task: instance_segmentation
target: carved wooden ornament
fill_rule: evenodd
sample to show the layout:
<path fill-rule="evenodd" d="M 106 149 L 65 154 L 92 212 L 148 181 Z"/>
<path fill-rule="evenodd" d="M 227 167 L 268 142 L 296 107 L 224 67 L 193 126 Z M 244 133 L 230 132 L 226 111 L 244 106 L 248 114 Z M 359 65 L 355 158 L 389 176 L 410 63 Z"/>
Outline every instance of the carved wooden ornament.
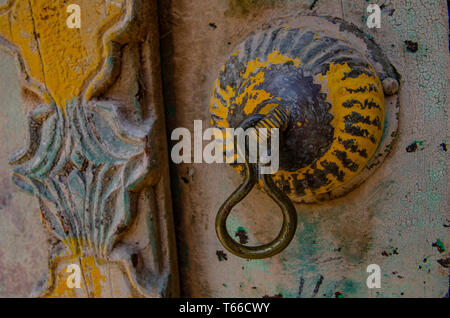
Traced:
<path fill-rule="evenodd" d="M 25 99 L 30 105 L 27 117 L 28 139 L 24 148 L 11 155 L 10 163 L 13 167 L 13 181 L 18 187 L 38 198 L 42 221 L 49 233 L 50 248 L 48 277 L 37 292 L 37 296 L 70 297 L 145 297 L 174 296 L 178 293 L 173 233 L 167 175 L 167 163 L 159 79 L 158 42 L 155 1 L 127 0 L 87 0 L 71 1 L 81 7 L 81 28 L 70 28 L 66 25 L 68 4 L 64 1 L 10 0 L 0 6 L 0 44 L 17 56 Z M 68 282 L 74 264 L 81 269 L 81 286 L 72 288 Z"/>

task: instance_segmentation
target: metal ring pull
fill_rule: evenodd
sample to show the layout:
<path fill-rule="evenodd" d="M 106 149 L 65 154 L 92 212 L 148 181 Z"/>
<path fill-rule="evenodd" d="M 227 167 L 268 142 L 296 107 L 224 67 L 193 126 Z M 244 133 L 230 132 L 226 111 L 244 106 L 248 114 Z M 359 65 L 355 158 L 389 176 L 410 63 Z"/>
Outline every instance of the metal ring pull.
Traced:
<path fill-rule="evenodd" d="M 240 185 L 228 198 L 222 205 L 217 214 L 215 223 L 217 235 L 220 241 L 225 248 L 232 253 L 240 257 L 250 259 L 260 259 L 270 257 L 279 253 L 287 247 L 295 235 L 297 224 L 297 216 L 295 208 L 288 196 L 281 191 L 275 184 L 270 174 L 265 174 L 261 177 L 267 194 L 268 194 L 281 209 L 283 220 L 281 229 L 278 235 L 272 242 L 258 246 L 245 246 L 235 241 L 228 232 L 226 226 L 226 221 L 234 206 L 244 199 L 253 188 L 258 180 L 258 164 L 250 163 L 246 154 L 245 156 L 245 163 L 243 164 L 245 176 L 244 180 Z M 254 115 L 243 122 L 240 126 L 245 129 L 259 121 L 262 115 Z"/>

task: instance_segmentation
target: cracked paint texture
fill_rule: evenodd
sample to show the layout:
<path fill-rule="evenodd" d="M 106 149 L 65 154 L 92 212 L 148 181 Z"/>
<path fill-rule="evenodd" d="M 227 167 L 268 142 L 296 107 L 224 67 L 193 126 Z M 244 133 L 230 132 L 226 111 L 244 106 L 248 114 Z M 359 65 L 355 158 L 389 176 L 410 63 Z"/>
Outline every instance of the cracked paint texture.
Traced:
<path fill-rule="evenodd" d="M 241 180 L 234 170 L 224 165 L 173 165 L 172 170 L 174 200 L 181 271 L 182 291 L 185 296 L 202 297 L 418 297 L 448 297 L 449 280 L 448 262 L 450 246 L 448 204 L 447 152 L 439 145 L 448 143 L 448 82 L 449 66 L 447 5 L 445 1 L 389 0 L 376 1 L 390 9 L 382 12 L 382 28 L 369 30 L 365 25 L 367 0 L 268 1 L 253 13 L 251 1 L 246 1 L 245 9 L 232 9 L 237 1 L 209 0 L 160 1 L 163 72 L 168 128 L 185 127 L 192 128 L 194 119 L 207 119 L 210 93 L 218 69 L 242 38 L 258 27 L 288 22 L 293 13 L 337 16 L 355 24 L 378 43 L 402 76 L 400 92 L 400 126 L 398 138 L 388 159 L 367 182 L 343 198 L 316 205 L 297 205 L 299 225 L 294 241 L 285 252 L 267 260 L 241 260 L 227 253 L 227 260 L 217 258 L 216 251 L 223 249 L 217 240 L 213 226 L 215 214 L 220 205 Z M 38 214 L 26 208 L 35 201 L 4 184 L 0 202 L 2 217 L 0 238 L 0 296 L 27 296 L 45 268 L 45 248 L 34 243 L 45 241 Z M 228 223 L 230 234 L 245 228 L 249 244 L 265 243 L 275 236 L 281 222 L 277 208 L 260 190 L 255 190 L 233 212 Z M 20 127 L 10 124 L 23 122 L 15 110 L 21 107 L 19 81 L 13 59 L 0 52 L 0 92 L 10 92 L 0 100 L 0 135 L 12 141 L 1 146 L 0 170 L 5 177 L 9 171 L 6 155 L 21 144 Z M 366 285 L 368 264 L 378 264 L 382 270 L 381 289 L 368 289 Z M 27 49 L 31 59 L 39 60 L 36 43 Z M 406 148 L 416 141 L 424 141 L 417 151 L 407 153 Z M 415 53 L 407 50 L 405 40 L 418 43 L 418 49 Z M 43 78 L 45 71 L 30 64 L 36 77 Z M 28 31 L 17 36 L 30 38 L 33 33 L 33 26 L 27 26 Z M 9 26 L 2 21 L 0 31 L 8 30 Z M 75 66 L 70 72 L 79 77 Z M 189 183 L 182 182 L 182 177 L 189 179 Z M 66 90 L 63 85 L 54 89 Z"/>
<path fill-rule="evenodd" d="M 235 1 L 208 1 L 207 7 L 203 1 L 182 0 L 165 2 L 160 10 L 162 25 L 162 55 L 166 106 L 171 110 L 168 119 L 169 131 L 177 127 L 191 128 L 195 119 L 207 119 L 210 93 L 218 71 L 237 45 L 253 31 L 276 26 L 295 24 L 295 13 L 335 16 L 355 24 L 380 46 L 402 77 L 400 85 L 400 126 L 397 138 L 387 159 L 363 185 L 342 198 L 318 204 L 297 205 L 299 224 L 294 240 L 283 253 L 267 260 L 244 260 L 228 254 L 227 260 L 219 260 L 215 251 L 223 249 L 216 237 L 213 226 L 215 214 L 222 203 L 242 180 L 234 170 L 224 165 L 181 164 L 172 166 L 172 181 L 178 193 L 174 202 L 178 228 L 178 239 L 187 251 L 184 265 L 180 264 L 183 295 L 203 297 L 425 297 L 445 297 L 449 287 L 448 271 L 449 219 L 447 201 L 447 153 L 441 143 L 448 144 L 447 125 L 449 57 L 447 40 L 448 28 L 447 5 L 445 1 L 404 0 L 400 1 L 375 1 L 382 6 L 382 29 L 367 29 L 366 22 L 368 2 L 364 0 L 268 1 L 253 6 L 251 1 L 242 2 L 243 7 L 238 7 Z M 235 207 L 228 223 L 229 233 L 236 233 L 240 227 L 246 230 L 249 246 L 271 241 L 277 233 L 282 221 L 278 209 L 262 191 L 253 190 L 245 200 Z M 381 269 L 381 289 L 370 289 L 366 287 L 367 267 L 377 263 Z M 414 53 L 407 51 L 405 40 L 418 42 L 418 50 Z M 424 141 L 415 152 L 407 152 L 406 148 L 415 141 Z M 195 170 L 193 181 L 187 184 L 182 181 L 190 170 Z"/>
<path fill-rule="evenodd" d="M 65 23 L 69 15 L 66 11 L 67 3 L 59 1 L 54 2 L 46 1 L 27 0 L 29 1 L 12 1 L 12 10 L 0 16 L 0 35 L 7 41 L 19 48 L 24 60 L 25 68 L 32 79 L 36 81 L 36 85 L 42 86 L 45 101 L 54 100 L 59 107 L 63 108 L 74 96 L 78 96 L 89 78 L 95 73 L 107 49 L 103 52 L 101 44 L 103 32 L 119 21 L 123 14 L 122 7 L 125 1 L 97 1 L 93 4 L 89 1 L 73 1 L 72 4 L 80 5 L 83 27 L 88 28 L 90 32 L 81 32 L 78 28 L 69 29 Z"/>
<path fill-rule="evenodd" d="M 152 162 L 156 164 L 159 155 L 164 153 L 165 144 L 157 137 L 148 137 L 148 132 L 156 121 L 156 108 L 160 106 L 158 79 L 159 60 L 156 46 L 146 41 L 151 37 L 158 37 L 154 6 L 155 2 L 129 0 L 117 1 L 102 0 L 94 1 L 82 0 L 71 2 L 81 8 L 81 28 L 70 29 L 65 23 L 69 16 L 67 1 L 8 0 L 0 2 L 0 46 L 16 59 L 18 69 L 11 70 L 12 62 L 2 54 L 0 61 L 2 78 L 2 104 L 0 118 L 10 130 L 1 129 L 2 137 L 9 141 L 2 145 L 1 172 L 5 179 L 0 179 L 4 186 L 0 201 L 1 209 L 11 213 L 10 218 L 1 218 L 2 242 L 6 243 L 0 250 L 0 273 L 1 293 L 7 296 L 30 295 L 31 286 L 35 286 L 32 296 L 76 297 L 156 297 L 177 292 L 175 262 L 160 261 L 159 257 L 172 257 L 172 239 L 161 239 L 162 245 L 153 237 L 154 223 L 166 221 L 165 193 L 160 167 L 152 169 L 145 158 L 148 151 L 154 155 Z M 19 151 L 19 158 L 11 155 L 9 160 L 12 165 L 31 165 L 14 169 L 13 182 L 23 190 L 39 198 L 39 202 L 21 204 L 22 195 L 10 187 L 6 156 L 10 146 L 20 139 L 28 142 L 23 153 Z M 119 119 L 100 119 L 94 124 L 96 114 L 91 114 L 76 123 L 70 121 L 92 106 L 95 111 L 101 111 L 103 101 L 106 112 L 118 114 L 118 107 L 127 108 L 126 115 Z M 67 286 L 65 268 L 73 262 L 79 264 L 83 273 L 83 288 L 77 291 Z M 41 245 L 50 247 L 49 255 L 40 255 L 48 261 L 49 273 L 37 278 L 34 269 L 29 267 L 37 263 Z M 27 216 L 32 214 L 39 215 L 48 233 L 47 239 L 31 240 L 43 232 L 33 231 L 36 223 Z M 20 124 L 27 121 L 28 136 L 22 136 Z M 131 250 L 125 241 L 135 236 Z M 141 273 L 152 275 L 150 279 L 137 278 Z M 140 153 L 131 154 L 132 143 Z M 161 210 L 155 218 L 150 215 L 157 209 Z M 104 171 L 90 170 L 89 166 L 100 168 Z M 158 149 L 149 150 L 152 144 L 157 144 Z M 146 285 L 141 288 L 137 280 L 143 281 Z M 127 121 L 125 125 L 115 124 L 121 120 Z M 158 272 L 148 269 L 158 266 Z M 134 134 L 136 138 L 132 141 L 128 138 Z M 14 72 L 23 76 L 19 80 Z M 146 91 L 133 93 L 133 89 Z M 10 223 L 17 227 L 16 233 Z M 48 199 L 51 205 L 42 202 Z M 171 244 L 166 250 L 165 243 Z M 12 139 L 6 138 L 16 133 Z M 29 260 L 31 250 L 33 260 Z"/>

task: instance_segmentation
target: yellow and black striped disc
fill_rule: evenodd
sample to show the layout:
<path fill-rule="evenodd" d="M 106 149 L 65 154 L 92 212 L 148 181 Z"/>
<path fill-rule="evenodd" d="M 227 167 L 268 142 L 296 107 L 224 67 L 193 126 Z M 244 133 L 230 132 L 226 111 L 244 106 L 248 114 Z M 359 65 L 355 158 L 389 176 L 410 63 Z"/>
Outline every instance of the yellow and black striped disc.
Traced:
<path fill-rule="evenodd" d="M 385 118 L 385 99 L 382 85 L 376 71 L 365 56 L 352 48 L 351 44 L 344 40 L 332 37 L 326 32 L 309 30 L 304 28 L 277 27 L 254 34 L 238 46 L 220 71 L 213 90 L 210 112 L 213 126 L 220 128 L 235 128 L 248 116 L 254 114 L 267 114 L 278 105 L 289 111 L 288 124 L 280 138 L 280 169 L 273 178 L 276 184 L 296 202 L 313 202 L 348 183 L 363 170 L 376 151 L 382 137 Z"/>

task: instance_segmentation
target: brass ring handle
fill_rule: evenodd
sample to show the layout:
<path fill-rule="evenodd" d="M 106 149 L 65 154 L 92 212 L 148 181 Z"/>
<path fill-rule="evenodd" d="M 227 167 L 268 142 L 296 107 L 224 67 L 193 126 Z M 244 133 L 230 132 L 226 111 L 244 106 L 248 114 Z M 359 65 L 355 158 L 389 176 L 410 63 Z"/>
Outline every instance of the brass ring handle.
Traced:
<path fill-rule="evenodd" d="M 226 221 L 234 206 L 245 198 L 255 185 L 258 180 L 258 165 L 250 162 L 249 164 L 247 154 L 243 165 L 245 174 L 244 180 L 240 185 L 228 198 L 222 205 L 217 213 L 215 225 L 218 238 L 222 245 L 230 252 L 240 257 L 250 259 L 261 259 L 273 256 L 279 253 L 287 247 L 295 235 L 297 224 L 297 216 L 295 208 L 288 196 L 281 191 L 275 184 L 270 174 L 266 174 L 262 175 L 263 184 L 267 193 L 281 209 L 283 216 L 283 221 L 281 229 L 278 235 L 272 242 L 258 246 L 245 246 L 235 241 L 228 232 L 226 226 Z M 248 119 L 240 126 L 245 129 L 260 118 L 253 117 Z"/>

